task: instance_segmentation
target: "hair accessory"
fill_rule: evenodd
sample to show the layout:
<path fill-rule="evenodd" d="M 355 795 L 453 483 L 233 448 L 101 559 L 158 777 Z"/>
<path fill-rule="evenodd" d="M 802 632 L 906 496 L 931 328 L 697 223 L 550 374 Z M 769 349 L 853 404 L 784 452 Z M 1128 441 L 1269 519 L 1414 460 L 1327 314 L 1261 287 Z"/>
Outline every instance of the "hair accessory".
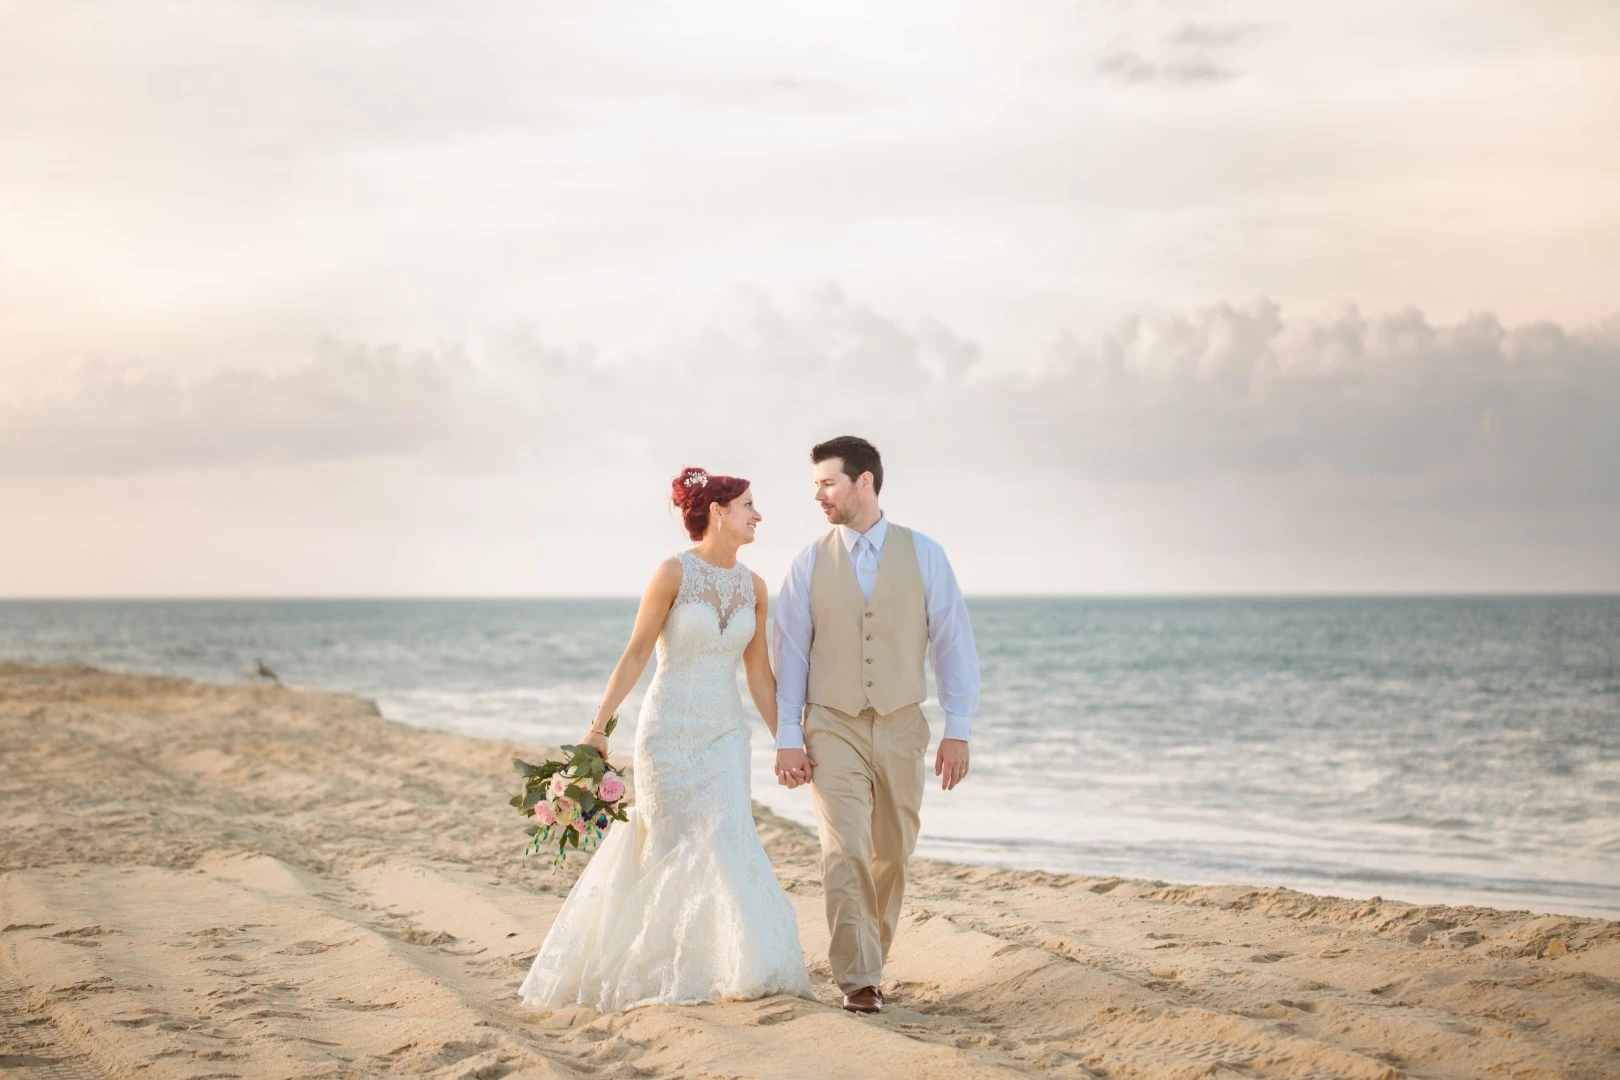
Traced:
<path fill-rule="evenodd" d="M 707 473 L 701 471 L 697 471 L 687 476 L 684 480 L 685 486 L 689 488 L 697 486 L 705 486 L 709 478 Z"/>

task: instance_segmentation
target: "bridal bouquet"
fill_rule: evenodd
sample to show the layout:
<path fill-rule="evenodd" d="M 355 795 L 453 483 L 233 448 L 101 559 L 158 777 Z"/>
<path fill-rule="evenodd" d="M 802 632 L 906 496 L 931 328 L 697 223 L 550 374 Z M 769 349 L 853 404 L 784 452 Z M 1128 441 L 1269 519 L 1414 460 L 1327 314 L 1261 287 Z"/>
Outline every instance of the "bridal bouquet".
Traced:
<path fill-rule="evenodd" d="M 524 779 L 524 790 L 509 801 L 524 816 L 535 820 L 525 829 L 531 840 L 524 854 L 535 854 L 554 845 L 553 874 L 562 865 L 569 847 L 587 852 L 600 844 L 611 822 L 628 820 L 622 804 L 627 790 L 622 774 L 612 768 L 593 746 L 586 745 L 562 746 L 565 758 L 549 760 L 535 766 L 514 757 L 513 767 Z M 605 733 L 611 735 L 617 723 L 617 715 L 609 719 Z"/>

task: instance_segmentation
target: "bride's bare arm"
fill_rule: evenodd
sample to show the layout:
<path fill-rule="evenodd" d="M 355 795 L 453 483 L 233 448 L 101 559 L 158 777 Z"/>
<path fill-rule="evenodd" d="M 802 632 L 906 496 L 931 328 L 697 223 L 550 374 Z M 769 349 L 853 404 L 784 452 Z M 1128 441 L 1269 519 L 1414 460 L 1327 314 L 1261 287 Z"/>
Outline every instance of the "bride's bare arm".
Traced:
<path fill-rule="evenodd" d="M 753 574 L 754 581 L 756 616 L 756 631 L 743 656 L 747 684 L 751 696 L 773 739 L 777 728 L 776 681 L 769 662 L 768 645 L 768 619 L 769 599 L 766 584 L 758 574 Z"/>
<path fill-rule="evenodd" d="M 664 561 L 655 572 L 644 592 L 629 641 L 611 675 L 588 734 L 582 743 L 591 745 L 605 755 L 607 750 L 607 738 L 602 730 L 639 680 L 652 654 L 680 588 L 682 573 L 679 559 L 673 557 Z"/>

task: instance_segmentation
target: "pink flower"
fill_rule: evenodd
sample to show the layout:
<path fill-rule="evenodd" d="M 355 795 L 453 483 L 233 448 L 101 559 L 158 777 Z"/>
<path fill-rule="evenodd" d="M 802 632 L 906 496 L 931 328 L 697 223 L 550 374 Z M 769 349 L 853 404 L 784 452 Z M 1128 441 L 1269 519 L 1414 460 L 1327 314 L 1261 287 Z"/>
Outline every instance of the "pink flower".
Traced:
<path fill-rule="evenodd" d="M 556 824 L 556 818 L 548 801 L 542 800 L 534 805 L 535 816 L 542 826 L 550 826 Z"/>
<path fill-rule="evenodd" d="M 625 786 L 621 777 L 612 771 L 608 771 L 604 774 L 597 791 L 598 796 L 603 802 L 614 803 L 620 800 L 625 792 Z"/>
<path fill-rule="evenodd" d="M 565 827 L 574 824 L 579 815 L 579 808 L 575 800 L 565 797 L 555 799 L 553 808 L 557 822 Z"/>
<path fill-rule="evenodd" d="M 554 800 L 562 797 L 569 782 L 567 777 L 560 771 L 551 777 L 547 790 L 548 797 Z"/>

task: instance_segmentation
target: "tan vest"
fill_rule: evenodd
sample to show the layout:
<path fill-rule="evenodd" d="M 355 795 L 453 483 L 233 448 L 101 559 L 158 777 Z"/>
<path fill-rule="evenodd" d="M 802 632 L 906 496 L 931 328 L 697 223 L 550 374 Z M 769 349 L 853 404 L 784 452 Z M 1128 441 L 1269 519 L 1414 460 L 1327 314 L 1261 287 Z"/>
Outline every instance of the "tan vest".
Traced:
<path fill-rule="evenodd" d="M 836 527 L 819 542 L 810 588 L 812 632 L 806 701 L 857 716 L 869 704 L 881 716 L 927 699 L 924 665 L 928 643 L 928 622 L 924 589 L 911 531 L 890 523 L 870 603 L 863 598 L 848 551 Z"/>

